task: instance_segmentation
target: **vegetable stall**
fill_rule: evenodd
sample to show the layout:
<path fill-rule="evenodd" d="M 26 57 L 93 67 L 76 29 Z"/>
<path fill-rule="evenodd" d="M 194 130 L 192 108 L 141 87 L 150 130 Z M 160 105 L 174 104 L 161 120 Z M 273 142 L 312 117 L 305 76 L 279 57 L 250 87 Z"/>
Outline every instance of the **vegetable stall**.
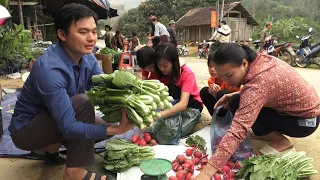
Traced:
<path fill-rule="evenodd" d="M 132 136 L 131 142 L 120 139 L 108 140 L 105 145 L 106 150 L 104 156 L 103 167 L 107 170 L 113 172 L 117 172 L 117 180 L 131 179 L 132 180 L 149 179 L 192 180 L 206 165 L 212 153 L 210 139 L 210 127 L 206 127 L 185 139 L 181 139 L 179 145 L 156 145 L 156 141 L 152 138 L 152 134 L 141 132 Z M 90 102 L 100 110 L 103 114 L 102 119 L 109 123 L 117 123 L 121 121 L 121 112 L 124 108 L 129 119 L 140 129 L 151 128 L 154 123 L 159 117 L 159 111 L 166 109 L 170 109 L 174 100 L 168 93 L 168 87 L 157 80 L 140 80 L 134 75 L 128 72 L 117 70 L 110 74 L 93 75 L 92 80 L 97 85 L 87 92 Z M 293 180 L 311 176 L 319 172 L 313 168 L 312 161 L 314 159 L 306 157 L 306 152 L 294 152 L 290 151 L 278 156 L 273 155 L 255 156 L 241 162 L 230 159 L 223 168 L 222 171 L 215 174 L 213 179 L 218 180 L 233 180 L 237 179 L 248 180 L 262 180 L 266 179 L 275 180 Z"/>

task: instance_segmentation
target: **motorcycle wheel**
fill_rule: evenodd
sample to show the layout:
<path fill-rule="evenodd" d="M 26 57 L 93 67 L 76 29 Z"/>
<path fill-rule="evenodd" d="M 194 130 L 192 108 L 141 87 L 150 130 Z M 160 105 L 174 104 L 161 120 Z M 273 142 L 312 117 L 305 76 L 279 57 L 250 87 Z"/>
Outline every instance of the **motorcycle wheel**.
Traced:
<path fill-rule="evenodd" d="M 278 58 L 284 61 L 290 65 L 292 66 L 294 61 L 294 57 L 292 55 L 288 50 L 284 49 L 280 50 L 280 51 L 278 55 Z"/>
<path fill-rule="evenodd" d="M 189 54 L 189 52 L 185 51 L 183 53 L 182 51 L 182 56 L 188 56 Z"/>
<path fill-rule="evenodd" d="M 298 67 L 305 68 L 309 66 L 311 64 L 307 62 L 305 62 L 303 61 L 301 56 L 297 56 L 295 59 L 295 63 Z"/>

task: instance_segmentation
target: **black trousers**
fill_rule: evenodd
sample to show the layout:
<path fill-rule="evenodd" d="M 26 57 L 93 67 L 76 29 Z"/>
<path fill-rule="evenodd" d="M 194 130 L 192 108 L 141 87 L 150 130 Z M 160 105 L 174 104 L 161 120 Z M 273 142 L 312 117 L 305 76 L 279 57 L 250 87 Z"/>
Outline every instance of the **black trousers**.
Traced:
<path fill-rule="evenodd" d="M 208 110 L 211 116 L 213 115 L 214 110 L 214 106 L 219 99 L 225 94 L 229 94 L 231 92 L 227 90 L 219 90 L 221 91 L 217 92 L 217 96 L 216 97 L 212 96 L 209 92 L 209 87 L 203 87 L 200 92 L 200 95 L 202 100 L 204 104 Z"/>
<path fill-rule="evenodd" d="M 43 110 L 38 113 L 27 125 L 12 135 L 12 139 L 14 143 L 17 147 L 21 149 L 30 151 L 42 149 L 47 146 L 52 144 L 61 143 L 66 147 L 67 151 L 66 167 L 79 167 L 91 165 L 94 161 L 94 147 L 95 139 L 72 140 L 64 137 L 62 135 L 58 129 L 56 122 L 52 117 L 48 110 Z M 71 98 L 73 107 L 75 114 L 77 120 L 88 124 L 107 125 L 107 123 L 99 119 L 95 119 L 95 111 L 86 94 L 77 94 Z M 96 140 L 97 142 L 102 140 Z"/>
<path fill-rule="evenodd" d="M 180 99 L 181 95 L 181 88 L 180 88 L 173 84 L 169 84 L 168 86 L 169 90 L 169 95 L 173 97 L 173 99 Z M 203 108 L 202 104 L 198 101 L 195 99 L 194 98 L 194 97 L 190 95 L 189 100 L 189 102 L 187 107 L 190 108 L 199 109 L 200 112 L 202 112 Z"/>
<path fill-rule="evenodd" d="M 298 121 L 302 117 L 291 116 L 280 114 L 275 110 L 271 108 L 265 107 L 263 107 L 260 112 L 253 126 L 252 125 L 252 129 L 255 135 L 260 136 L 266 135 L 271 133 L 271 132 L 275 131 L 288 136 L 293 137 L 305 137 L 310 135 L 314 132 L 315 132 L 319 125 L 319 122 L 320 116 L 317 117 L 316 123 L 316 127 L 307 127 L 299 126 Z M 235 95 L 231 98 L 233 99 L 233 104 L 229 104 L 229 109 L 234 115 L 239 106 L 240 99 L 240 95 Z"/>

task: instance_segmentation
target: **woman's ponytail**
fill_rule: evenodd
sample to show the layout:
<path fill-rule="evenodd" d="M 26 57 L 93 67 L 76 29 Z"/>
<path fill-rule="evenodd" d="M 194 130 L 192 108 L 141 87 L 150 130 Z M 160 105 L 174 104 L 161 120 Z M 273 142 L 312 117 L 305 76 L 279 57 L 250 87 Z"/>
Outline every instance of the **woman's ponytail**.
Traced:
<path fill-rule="evenodd" d="M 256 54 L 252 49 L 245 45 L 242 45 L 242 49 L 244 50 L 246 54 L 246 58 L 244 58 L 250 62 L 250 63 L 253 62 L 256 58 Z"/>

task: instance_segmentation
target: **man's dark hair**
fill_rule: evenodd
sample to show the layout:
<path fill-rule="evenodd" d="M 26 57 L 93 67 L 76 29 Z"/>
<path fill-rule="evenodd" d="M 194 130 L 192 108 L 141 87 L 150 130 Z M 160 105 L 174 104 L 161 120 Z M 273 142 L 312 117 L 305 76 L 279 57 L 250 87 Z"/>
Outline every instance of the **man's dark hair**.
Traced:
<path fill-rule="evenodd" d="M 155 52 L 153 48 L 148 46 L 145 46 L 143 47 L 137 51 L 137 58 L 138 66 L 143 69 L 144 68 L 152 64 L 155 64 L 154 57 Z"/>
<path fill-rule="evenodd" d="M 156 16 L 156 12 L 153 10 L 149 11 L 149 12 L 148 16 L 152 16 L 150 15 Z"/>
<path fill-rule="evenodd" d="M 72 24 L 77 22 L 79 20 L 85 18 L 93 17 L 96 23 L 97 23 L 98 17 L 98 15 L 88 7 L 87 6 L 76 3 L 70 3 L 72 4 L 68 4 L 62 7 L 55 16 L 54 19 L 54 21 L 56 32 L 60 29 L 64 31 L 68 34 L 69 32 L 69 30 Z"/>
<path fill-rule="evenodd" d="M 136 32 L 132 32 L 132 36 L 136 36 L 138 34 Z"/>
<path fill-rule="evenodd" d="M 109 30 L 113 30 L 112 29 L 109 25 L 105 25 L 105 28 L 108 28 Z"/>
<path fill-rule="evenodd" d="M 272 25 L 272 22 L 266 22 L 266 26 L 265 24 L 266 28 L 271 25 Z"/>
<path fill-rule="evenodd" d="M 177 49 L 174 45 L 170 43 L 165 43 L 167 44 L 162 44 L 158 45 L 155 51 L 155 59 L 156 63 L 155 64 L 162 59 L 165 59 L 172 63 L 172 71 L 170 75 L 169 76 L 171 81 L 173 82 L 177 82 L 181 74 L 180 71 L 180 64 L 179 57 Z M 162 77 L 164 76 L 160 69 L 159 70 L 158 66 L 155 66 L 155 70 L 160 77 Z"/>
<path fill-rule="evenodd" d="M 152 22 L 156 22 L 157 20 L 156 16 L 155 18 L 152 18 L 151 20 Z"/>
<path fill-rule="evenodd" d="M 222 20 L 219 22 L 225 25 L 227 24 L 226 20 Z"/>

